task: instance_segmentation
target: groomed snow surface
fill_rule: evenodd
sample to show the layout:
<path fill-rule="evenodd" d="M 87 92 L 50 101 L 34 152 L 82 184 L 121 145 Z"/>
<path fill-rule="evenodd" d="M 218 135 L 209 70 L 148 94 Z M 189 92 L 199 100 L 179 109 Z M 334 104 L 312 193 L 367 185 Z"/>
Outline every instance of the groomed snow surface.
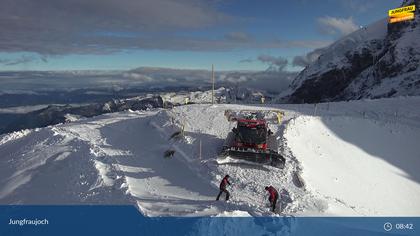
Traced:
<path fill-rule="evenodd" d="M 269 105 L 261 106 L 200 104 L 176 107 L 171 110 L 131 111 L 109 114 L 35 130 L 26 130 L 0 136 L 0 204 L 134 204 L 146 216 L 259 216 L 274 215 L 269 210 L 264 186 L 272 185 L 290 196 L 282 198 L 279 210 L 281 215 L 397 216 L 411 216 L 420 215 L 420 112 L 420 97 L 412 97 L 309 105 Z M 228 122 L 224 114 L 225 109 L 238 110 L 282 110 L 286 114 L 281 124 L 271 123 L 270 128 L 279 138 L 279 152 L 285 156 L 287 161 L 284 169 L 242 162 L 232 159 L 218 157 L 224 139 L 235 124 Z M 230 202 L 214 201 L 218 193 L 218 184 L 225 174 L 230 174 L 232 185 L 227 189 L 232 193 Z M 306 184 L 303 188 L 296 187 L 296 171 Z M 169 138 L 184 126 L 185 136 L 180 138 Z M 164 152 L 170 149 L 175 151 L 173 158 L 164 158 Z"/>

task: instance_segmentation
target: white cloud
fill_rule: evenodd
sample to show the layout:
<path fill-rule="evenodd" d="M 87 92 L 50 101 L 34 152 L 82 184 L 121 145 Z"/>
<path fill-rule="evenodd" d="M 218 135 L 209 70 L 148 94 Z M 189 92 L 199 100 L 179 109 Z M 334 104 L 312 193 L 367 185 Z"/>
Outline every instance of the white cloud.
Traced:
<path fill-rule="evenodd" d="M 296 56 L 294 58 L 292 62 L 293 66 L 296 66 L 305 67 L 312 63 L 316 61 L 323 52 L 324 50 L 324 48 L 318 48 L 320 49 L 316 49 L 304 55 Z"/>
<path fill-rule="evenodd" d="M 15 59 L 0 59 L 0 64 L 2 64 L 6 66 L 12 66 L 20 64 L 25 64 L 36 60 L 36 58 L 31 56 L 24 55 L 20 57 Z"/>
<path fill-rule="evenodd" d="M 151 77 L 146 75 L 133 72 L 127 72 L 123 74 L 123 77 L 128 78 L 134 79 L 135 80 L 143 82 L 151 82 L 153 81 L 153 77 L 152 79 Z"/>
<path fill-rule="evenodd" d="M 349 34 L 353 32 L 359 28 L 354 22 L 352 18 L 338 18 L 327 16 L 323 17 L 317 19 L 318 23 L 322 32 L 325 33 L 332 35 L 338 35 L 343 36 Z"/>
<path fill-rule="evenodd" d="M 247 34 L 248 33 L 237 31 L 233 32 L 230 32 L 225 35 L 225 37 L 228 41 L 229 40 L 237 42 L 248 42 L 252 41 L 252 37 Z"/>
<path fill-rule="evenodd" d="M 280 56 L 278 57 L 271 56 L 269 55 L 263 55 L 265 54 L 258 56 L 258 58 L 257 59 L 262 62 L 269 65 L 269 66 L 268 70 L 279 71 L 283 71 L 286 66 L 287 66 L 288 62 L 288 60 Z"/>

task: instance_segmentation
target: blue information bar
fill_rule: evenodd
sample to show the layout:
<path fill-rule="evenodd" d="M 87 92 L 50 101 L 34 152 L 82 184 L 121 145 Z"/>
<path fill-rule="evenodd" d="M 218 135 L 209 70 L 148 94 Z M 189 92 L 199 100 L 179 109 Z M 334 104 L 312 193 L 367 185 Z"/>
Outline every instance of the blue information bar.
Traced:
<path fill-rule="evenodd" d="M 40 235 L 44 236 L 53 235 L 137 235 L 266 235 L 338 235 L 342 236 L 349 235 L 420 235 L 420 217 L 293 217 L 289 216 L 275 217 L 145 217 L 133 206 L 0 206 L 0 235 Z"/>

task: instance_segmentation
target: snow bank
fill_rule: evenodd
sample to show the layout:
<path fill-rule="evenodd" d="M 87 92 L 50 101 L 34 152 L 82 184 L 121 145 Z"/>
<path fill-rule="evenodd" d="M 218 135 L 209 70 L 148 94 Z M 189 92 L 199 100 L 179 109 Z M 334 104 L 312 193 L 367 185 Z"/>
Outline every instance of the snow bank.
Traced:
<path fill-rule="evenodd" d="M 420 147 L 417 143 L 420 139 L 420 129 L 415 128 L 395 123 L 383 123 L 368 119 L 349 117 L 319 117 L 301 116 L 290 122 L 285 133 L 286 140 L 293 154 L 301 163 L 303 170 L 303 177 L 307 184 L 307 188 L 316 195 L 326 200 L 329 206 L 325 213 L 335 215 L 401 216 L 415 216 L 420 214 L 420 175 L 418 171 L 420 164 Z"/>

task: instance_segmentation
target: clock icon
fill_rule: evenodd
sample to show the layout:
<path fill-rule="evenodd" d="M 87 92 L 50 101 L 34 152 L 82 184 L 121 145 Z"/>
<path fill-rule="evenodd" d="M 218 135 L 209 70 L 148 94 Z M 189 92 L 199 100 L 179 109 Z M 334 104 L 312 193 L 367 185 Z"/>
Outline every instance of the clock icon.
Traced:
<path fill-rule="evenodd" d="M 385 226 L 383 226 L 385 231 L 389 231 L 392 230 L 393 227 L 391 223 L 388 222 L 383 225 Z"/>

